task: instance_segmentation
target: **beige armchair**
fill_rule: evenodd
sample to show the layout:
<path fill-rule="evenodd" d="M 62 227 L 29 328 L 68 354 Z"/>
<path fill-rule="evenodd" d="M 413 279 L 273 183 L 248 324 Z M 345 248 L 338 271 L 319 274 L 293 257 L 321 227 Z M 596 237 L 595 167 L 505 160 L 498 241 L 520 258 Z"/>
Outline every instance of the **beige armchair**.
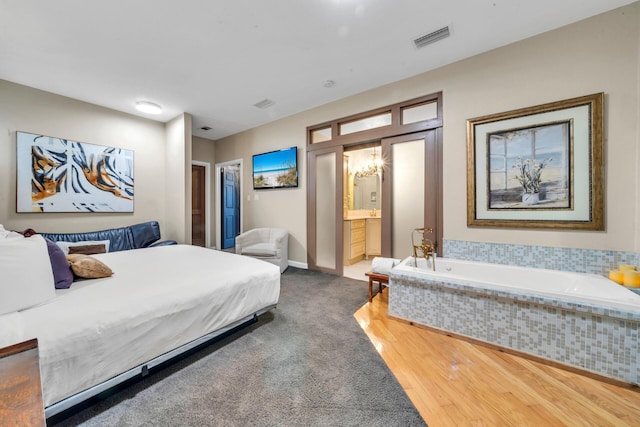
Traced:
<path fill-rule="evenodd" d="M 256 228 L 243 233 L 236 237 L 235 250 L 236 254 L 245 255 L 264 260 L 276 265 L 280 268 L 281 273 L 287 269 L 288 265 L 288 234 L 287 230 L 276 228 Z"/>

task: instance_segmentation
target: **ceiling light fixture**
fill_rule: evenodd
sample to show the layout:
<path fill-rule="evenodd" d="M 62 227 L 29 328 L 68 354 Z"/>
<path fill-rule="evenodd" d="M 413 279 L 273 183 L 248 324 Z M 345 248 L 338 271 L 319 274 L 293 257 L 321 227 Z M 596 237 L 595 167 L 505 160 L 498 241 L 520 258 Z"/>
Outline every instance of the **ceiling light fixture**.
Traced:
<path fill-rule="evenodd" d="M 160 105 L 147 101 L 139 101 L 135 104 L 137 110 L 148 114 L 158 114 L 162 113 L 162 108 Z"/>
<path fill-rule="evenodd" d="M 378 154 L 377 148 L 373 148 L 372 159 L 367 165 L 363 167 L 361 166 L 357 172 L 355 173 L 355 177 L 361 178 L 379 174 L 381 174 L 384 163 L 382 159 L 381 154 Z"/>

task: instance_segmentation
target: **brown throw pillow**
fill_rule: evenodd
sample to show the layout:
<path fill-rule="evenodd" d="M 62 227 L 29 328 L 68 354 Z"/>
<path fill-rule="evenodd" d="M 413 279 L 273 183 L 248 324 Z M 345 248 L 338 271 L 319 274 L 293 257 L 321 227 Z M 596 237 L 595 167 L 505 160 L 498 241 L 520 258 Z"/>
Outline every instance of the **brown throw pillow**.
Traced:
<path fill-rule="evenodd" d="M 67 259 L 71 265 L 71 269 L 76 276 L 83 278 L 101 278 L 110 276 L 114 273 L 108 266 L 95 258 L 81 254 L 68 254 Z"/>
<path fill-rule="evenodd" d="M 106 253 L 106 249 L 104 244 L 89 244 L 91 245 L 71 246 L 69 248 L 69 254 L 80 254 L 89 255 L 102 253 Z"/>

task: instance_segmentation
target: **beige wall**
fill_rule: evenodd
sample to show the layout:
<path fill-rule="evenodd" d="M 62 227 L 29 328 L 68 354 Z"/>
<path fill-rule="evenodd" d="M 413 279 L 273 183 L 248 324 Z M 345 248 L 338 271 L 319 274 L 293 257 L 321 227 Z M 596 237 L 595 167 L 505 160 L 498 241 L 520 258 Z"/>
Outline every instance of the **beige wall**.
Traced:
<path fill-rule="evenodd" d="M 209 184 L 210 210 L 208 213 L 210 220 L 210 240 L 211 246 L 215 246 L 216 227 L 214 223 L 215 221 L 215 210 L 216 206 L 215 195 L 216 176 L 215 171 L 215 141 L 194 136 L 192 138 L 192 160 L 207 163 L 210 165 L 210 180 Z"/>
<path fill-rule="evenodd" d="M 216 161 L 221 162 L 241 157 L 250 166 L 252 154 L 295 145 L 300 148 L 300 189 L 253 193 L 249 168 L 245 166 L 244 229 L 259 226 L 280 226 L 288 229 L 292 236 L 289 259 L 306 263 L 306 182 L 305 127 L 315 124 L 443 90 L 444 111 L 444 238 L 449 239 L 564 247 L 640 251 L 640 236 L 637 219 L 640 213 L 640 194 L 637 171 L 640 167 L 639 138 L 639 90 L 640 2 L 629 6 L 464 60 L 445 67 L 325 105 L 221 140 L 216 142 Z M 475 117 L 589 94 L 605 92 L 605 210 L 606 230 L 602 232 L 469 228 L 466 223 L 466 120 Z"/>
<path fill-rule="evenodd" d="M 243 158 L 243 208 L 241 229 L 246 230 L 262 226 L 282 227 L 290 232 L 289 245 L 289 259 L 306 264 L 306 158 L 304 150 L 306 121 L 303 114 L 283 120 L 224 139 L 222 143 L 216 140 L 216 162 L 220 163 Z M 254 191 L 252 181 L 252 155 L 293 146 L 298 146 L 298 188 L 290 189 L 271 189 Z M 294 119 L 300 115 L 299 121 Z"/>
<path fill-rule="evenodd" d="M 167 233 L 181 243 L 191 244 L 191 158 L 192 154 L 191 115 L 184 113 L 166 123 L 166 143 L 165 147 L 166 163 L 166 190 L 164 194 L 164 199 L 167 216 L 171 220 L 167 222 Z"/>
<path fill-rule="evenodd" d="M 20 230 L 30 227 L 40 231 L 60 232 L 85 231 L 121 226 L 154 219 L 160 221 L 163 238 L 174 238 L 166 235 L 165 188 L 165 131 L 164 124 L 144 119 L 61 96 L 0 80 L 0 223 L 8 229 Z M 16 130 L 64 138 L 89 143 L 134 150 L 135 188 L 134 213 L 76 213 L 72 214 L 64 213 L 16 213 Z"/>

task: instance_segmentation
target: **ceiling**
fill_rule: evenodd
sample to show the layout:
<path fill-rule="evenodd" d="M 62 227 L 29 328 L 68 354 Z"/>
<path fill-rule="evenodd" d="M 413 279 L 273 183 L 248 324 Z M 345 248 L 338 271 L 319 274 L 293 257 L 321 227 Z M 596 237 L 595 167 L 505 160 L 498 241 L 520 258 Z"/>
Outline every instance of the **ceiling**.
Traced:
<path fill-rule="evenodd" d="M 121 0 L 99 1 L 73 0 L 0 0 L 0 78 L 132 114 L 165 122 L 184 112 L 193 115 L 193 134 L 215 140 L 335 100 L 408 77 L 631 3 L 636 0 L 233 0 Z M 418 49 L 412 40 L 445 26 L 450 26 L 451 37 Z M 136 111 L 134 105 L 137 100 L 147 100 L 162 105 L 163 113 L 153 116 Z M 261 110 L 253 105 L 267 99 L 276 103 Z M 327 80 L 335 82 L 332 87 L 324 87 Z M 212 127 L 210 131 L 201 131 L 202 126 Z"/>

